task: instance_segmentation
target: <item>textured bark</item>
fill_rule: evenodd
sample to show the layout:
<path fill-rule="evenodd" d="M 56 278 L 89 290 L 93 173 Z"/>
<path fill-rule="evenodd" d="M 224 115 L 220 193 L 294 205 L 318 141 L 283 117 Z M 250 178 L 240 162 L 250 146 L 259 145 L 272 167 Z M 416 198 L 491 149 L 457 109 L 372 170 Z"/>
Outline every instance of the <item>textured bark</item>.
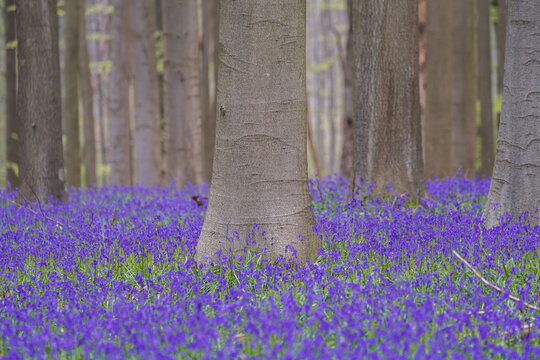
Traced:
<path fill-rule="evenodd" d="M 216 52 L 218 21 L 219 17 L 218 8 L 218 1 L 204 1 L 202 5 L 202 25 L 201 78 L 201 107 L 203 154 L 203 180 L 210 183 L 212 169 L 215 139 L 215 124 L 216 120 L 215 97 L 215 79 L 214 74 L 211 70 L 211 62 L 216 67 L 215 56 Z"/>
<path fill-rule="evenodd" d="M 165 165 L 164 174 L 166 183 L 173 179 L 178 187 L 184 187 L 187 182 L 199 184 L 203 182 L 202 173 L 202 140 L 200 106 L 200 93 L 199 46 L 197 16 L 197 2 L 193 0 L 163 0 L 164 40 L 164 101 L 165 123 L 164 139 L 165 143 Z"/>
<path fill-rule="evenodd" d="M 481 148 L 481 167 L 480 174 L 486 176 L 490 176 L 493 168 L 494 150 L 493 119 L 492 103 L 491 60 L 491 51 L 490 22 L 489 18 L 490 4 L 489 0 L 477 0 L 478 16 L 478 96 L 480 100 L 481 110 L 481 124 L 480 128 Z"/>
<path fill-rule="evenodd" d="M 17 119 L 19 128 L 20 172 L 21 183 L 18 198 L 22 200 L 34 201 L 33 192 L 38 193 L 41 198 L 53 197 L 59 200 L 65 196 L 62 148 L 60 70 L 58 40 L 58 20 L 55 0 L 18 0 L 16 4 L 16 28 L 18 44 L 17 53 L 18 74 Z"/>
<path fill-rule="evenodd" d="M 66 139 L 65 159 L 66 177 L 66 186 L 79 188 L 81 184 L 81 159 L 79 135 L 78 90 L 79 48 L 79 24 L 80 20 L 79 11 L 79 0 L 73 0 L 65 2 L 65 10 L 63 34 L 64 42 L 63 58 L 64 66 L 63 70 L 64 76 L 64 107 L 63 116 Z"/>
<path fill-rule="evenodd" d="M 130 144 L 129 92 L 130 66 L 130 53 L 129 0 L 114 0 L 114 12 L 111 27 L 112 48 L 111 55 L 111 74 L 109 104 L 110 134 L 110 144 L 111 150 L 108 155 L 109 162 L 111 166 L 110 185 L 132 185 L 132 166 Z"/>
<path fill-rule="evenodd" d="M 96 150 L 95 131 L 93 107 L 93 94 L 89 64 L 88 46 L 86 36 L 86 23 L 85 0 L 80 0 L 80 6 L 79 39 L 79 74 L 83 113 L 84 127 L 84 153 L 85 175 L 85 182 L 86 186 L 97 185 L 96 168 Z"/>
<path fill-rule="evenodd" d="M 133 0 L 132 5 L 132 22 L 134 38 L 134 97 L 135 105 L 134 154 L 134 182 L 148 186 L 160 184 L 161 174 L 161 156 L 160 133 L 159 103 L 154 32 L 154 7 L 151 1 L 145 0 Z"/>
<path fill-rule="evenodd" d="M 534 0 L 514 1 L 508 2 L 508 18 L 505 61 L 504 87 L 501 119 L 494 170 L 490 189 L 483 217 L 488 228 L 498 225 L 500 216 L 509 213 L 515 219 L 523 212 L 528 212 L 531 224 L 540 225 L 540 217 L 538 211 L 540 204 L 540 105 L 540 35 L 540 2 Z"/>
<path fill-rule="evenodd" d="M 454 14 L 452 24 L 453 41 L 452 50 L 452 79 L 451 83 L 452 90 L 452 126 L 451 139 L 452 143 L 451 154 L 451 172 L 453 176 L 460 168 L 463 174 L 471 178 L 475 176 L 476 132 L 477 69 L 476 21 L 476 7 L 475 1 L 467 0 L 452 0 Z"/>
<path fill-rule="evenodd" d="M 6 151 L 6 165 L 7 181 L 13 189 L 19 186 L 18 165 L 19 161 L 18 148 L 18 134 L 16 116 L 17 68 L 16 57 L 16 48 L 15 43 L 16 39 L 15 18 L 15 0 L 4 0 L 4 21 L 5 27 L 6 55 L 6 69 L 5 73 L 6 89 L 6 142 L 7 146 Z"/>
<path fill-rule="evenodd" d="M 452 1 L 427 0 L 426 5 L 426 80 L 426 90 L 424 128 L 424 144 L 425 172 L 427 178 L 437 177 L 444 178 L 455 174 L 451 167 L 451 140 L 450 136 L 452 127 L 451 87 L 452 75 Z"/>
<path fill-rule="evenodd" d="M 353 2 L 352 22 L 353 26 L 353 44 L 356 104 L 354 169 L 356 178 L 362 178 L 363 189 L 374 182 L 373 195 L 384 193 L 390 181 L 394 192 L 408 193 L 411 198 L 423 196 L 425 192 L 423 169 L 419 96 L 418 5 L 416 0 L 394 0 L 381 2 L 370 1 L 364 2 Z"/>
<path fill-rule="evenodd" d="M 246 238 L 258 224 L 261 232 L 255 231 L 256 246 L 260 249 L 266 245 L 268 258 L 275 259 L 278 255 L 291 256 L 288 246 L 296 248 L 298 260 L 314 260 L 322 243 L 312 230 L 314 223 L 307 181 L 306 124 L 305 1 L 222 0 L 220 4 L 219 57 L 218 72 L 216 146 L 208 208 L 203 227 L 197 246 L 196 260 L 203 263 L 221 249 L 231 248 L 234 254 L 241 255 Z"/>

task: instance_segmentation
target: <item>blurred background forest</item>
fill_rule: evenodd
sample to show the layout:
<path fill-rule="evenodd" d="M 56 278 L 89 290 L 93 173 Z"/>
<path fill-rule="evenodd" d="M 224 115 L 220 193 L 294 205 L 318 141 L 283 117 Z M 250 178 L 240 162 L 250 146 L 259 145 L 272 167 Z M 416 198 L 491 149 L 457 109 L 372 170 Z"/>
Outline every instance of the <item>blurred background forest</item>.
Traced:
<path fill-rule="evenodd" d="M 420 68 L 420 88 L 426 177 L 454 175 L 458 167 L 469 176 L 491 174 L 497 127 L 497 117 L 500 112 L 502 80 L 502 59 L 504 55 L 505 0 L 477 0 L 455 1 L 463 4 L 452 8 L 433 0 L 432 9 L 426 7 L 426 0 L 419 0 Z M 348 46 L 349 20 L 347 0 L 308 0 L 307 5 L 307 78 L 309 131 L 308 140 L 309 176 L 339 173 L 349 176 L 352 165 L 352 84 Z M 87 146 L 88 141 L 95 141 L 96 180 L 98 185 L 110 183 L 112 146 L 111 141 L 110 102 L 115 44 L 114 34 L 114 0 L 82 0 L 80 9 L 84 14 L 84 21 L 76 21 L 80 26 L 79 46 L 87 47 L 87 60 L 81 55 L 78 60 L 90 70 L 90 92 L 84 89 L 84 82 L 80 81 L 78 120 L 79 143 L 72 149 L 66 142 L 66 127 L 64 122 L 64 153 L 73 154 L 81 169 L 80 185 L 87 185 L 85 156 L 92 147 Z M 202 137 L 213 137 L 213 132 L 205 127 L 215 111 L 215 40 L 218 12 L 214 1 L 197 0 L 197 13 L 201 99 Z M 436 169 L 434 163 L 450 161 L 440 158 L 430 159 L 430 155 L 437 156 L 433 148 L 440 140 L 430 133 L 434 131 L 455 131 L 438 125 L 430 127 L 430 116 L 441 120 L 441 112 L 462 118 L 462 125 L 454 124 L 464 132 L 459 138 L 466 143 L 465 148 L 473 150 L 472 169 L 467 158 L 448 170 Z M 2 34 L 0 65 L 3 70 L 0 76 L 0 187 L 7 184 L 6 159 L 7 135 L 6 80 L 13 69 L 6 68 L 6 53 L 16 48 L 16 43 L 6 31 L 13 1 L 5 0 L 3 4 L 0 27 Z M 163 14 L 161 0 L 148 1 L 153 4 L 152 34 L 155 48 L 160 121 L 164 121 L 163 74 L 164 68 Z M 58 1 L 60 58 L 61 64 L 63 109 L 65 113 L 65 75 L 67 10 L 65 1 Z M 88 93 L 92 100 L 91 115 L 94 119 L 93 126 L 94 138 L 86 136 L 84 98 Z M 133 100 L 134 84 L 132 80 L 124 90 L 130 93 L 131 128 L 133 132 L 135 105 Z M 429 79 L 430 59 L 434 70 L 445 76 L 432 75 L 433 81 Z M 208 172 L 204 175 L 205 160 L 201 160 L 204 182 L 209 180 Z M 456 88 L 462 89 L 460 100 L 451 91 Z M 440 97 L 455 97 L 443 106 Z M 70 160 L 66 158 L 66 166 L 69 174 Z M 163 132 L 161 149 L 163 153 Z"/>

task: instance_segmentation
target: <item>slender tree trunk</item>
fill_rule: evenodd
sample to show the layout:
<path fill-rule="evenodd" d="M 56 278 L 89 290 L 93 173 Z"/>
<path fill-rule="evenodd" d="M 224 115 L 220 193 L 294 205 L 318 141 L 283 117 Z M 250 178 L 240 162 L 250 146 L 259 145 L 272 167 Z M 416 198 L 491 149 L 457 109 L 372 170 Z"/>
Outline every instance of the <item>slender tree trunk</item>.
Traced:
<path fill-rule="evenodd" d="M 79 119 L 78 106 L 79 102 L 78 89 L 79 51 L 79 24 L 80 20 L 79 11 L 79 1 L 74 0 L 65 2 L 65 24 L 63 29 L 64 45 L 63 57 L 64 63 L 64 111 L 63 115 L 66 138 L 65 160 L 66 174 L 66 183 L 68 187 L 80 187 L 81 183 L 81 159 L 79 135 Z"/>
<path fill-rule="evenodd" d="M 134 34 L 134 90 L 135 112 L 134 151 L 134 182 L 149 186 L 160 184 L 161 172 L 161 155 L 159 109 L 155 44 L 154 35 L 154 5 L 147 0 L 134 0 L 132 10 L 132 23 Z"/>
<path fill-rule="evenodd" d="M 201 72 L 201 112 L 203 136 L 202 138 L 203 144 L 203 180 L 208 183 L 211 179 L 212 165 L 213 161 L 215 138 L 215 124 L 216 120 L 215 97 L 215 86 L 211 88 L 212 82 L 215 84 L 215 78 L 210 71 L 210 66 L 213 61 L 216 67 L 215 56 L 217 40 L 218 16 L 218 1 L 204 1 L 202 5 L 202 44 L 201 61 L 202 65 Z"/>
<path fill-rule="evenodd" d="M 197 4 L 195 0 L 163 0 L 164 37 L 164 77 L 165 143 L 165 182 L 168 183 L 173 178 L 177 186 L 182 187 L 188 182 L 195 183 L 202 183 L 202 141 L 200 107 L 200 96 L 199 46 L 197 16 Z"/>
<path fill-rule="evenodd" d="M 453 41 L 452 52 L 452 91 L 452 128 L 451 137 L 452 145 L 451 158 L 452 174 L 456 173 L 460 168 L 463 174 L 471 178 L 475 176 L 476 130 L 477 71 L 476 16 L 476 6 L 475 1 L 467 0 L 452 0 L 454 14 L 452 24 Z"/>
<path fill-rule="evenodd" d="M 451 165 L 451 140 L 450 136 L 452 127 L 451 85 L 452 79 L 452 1 L 426 0 L 426 98 L 424 128 L 425 169 L 427 178 L 437 177 L 442 178 L 454 175 Z"/>
<path fill-rule="evenodd" d="M 363 178 L 363 189 L 374 182 L 373 195 L 384 193 L 390 181 L 394 192 L 408 193 L 411 198 L 423 196 L 426 191 L 423 172 L 419 94 L 418 5 L 416 0 L 394 0 L 382 2 L 353 2 L 353 45 L 355 80 L 355 97 L 356 101 L 354 170 L 356 178 Z"/>
<path fill-rule="evenodd" d="M 222 0 L 220 4 L 219 63 L 218 75 L 216 147 L 208 209 L 197 247 L 196 260 L 203 263 L 221 249 L 231 248 L 235 255 L 241 255 L 247 237 L 257 225 L 261 232 L 256 231 L 251 240 L 256 240 L 258 249 L 268 246 L 266 252 L 272 260 L 279 255 L 290 257 L 289 245 L 294 247 L 299 260 L 314 260 L 321 243 L 312 230 L 314 223 L 307 177 L 306 132 L 306 105 L 305 1 L 274 0 Z"/>
<path fill-rule="evenodd" d="M 491 69 L 490 22 L 489 17 L 490 5 L 489 0 L 477 0 L 478 14 L 478 91 L 481 107 L 481 124 L 480 129 L 481 145 L 481 169 L 480 173 L 485 176 L 490 176 L 492 172 L 494 155 L 493 122 Z"/>
<path fill-rule="evenodd" d="M 110 144 L 109 161 L 111 166 L 110 185 L 132 185 L 132 171 L 130 143 L 129 94 L 130 52 L 129 44 L 131 40 L 129 22 L 129 0 L 114 0 L 114 12 L 111 27 L 112 46 L 111 57 L 112 61 L 109 102 L 110 136 Z"/>
<path fill-rule="evenodd" d="M 508 4 L 508 18 L 505 61 L 504 87 L 501 119 L 495 164 L 491 185 L 483 217 L 488 228 L 498 225 L 500 216 L 509 213 L 516 219 L 523 212 L 528 212 L 531 225 L 540 225 L 540 217 L 538 211 L 540 204 L 540 108 L 540 35 L 540 2 L 533 0 L 511 0 Z"/>
<path fill-rule="evenodd" d="M 19 162 L 18 147 L 18 135 L 16 115 L 17 70 L 16 49 L 15 9 L 15 0 L 4 0 L 4 15 L 6 50 L 6 81 L 6 142 L 7 146 L 6 153 L 6 165 L 7 181 L 13 189 L 19 186 L 19 181 L 18 166 Z"/>
<path fill-rule="evenodd" d="M 62 148 L 60 72 L 58 40 L 58 20 L 55 0 L 17 0 L 16 5 L 16 30 L 18 43 L 17 52 L 18 76 L 17 111 L 17 120 L 19 128 L 20 176 L 21 181 L 18 198 L 22 200 L 35 201 L 34 192 L 43 198 L 53 197 L 60 200 L 65 196 Z"/>
<path fill-rule="evenodd" d="M 352 41 L 353 37 L 352 32 L 352 23 L 351 19 L 352 9 L 352 0 L 347 0 L 348 14 L 348 19 L 349 23 L 348 30 L 345 59 L 343 66 L 344 80 L 344 110 L 343 133 L 343 146 L 341 160 L 341 172 L 345 177 L 349 178 L 353 172 L 354 134 L 353 122 L 354 116 L 354 81 L 353 64 Z"/>
<path fill-rule="evenodd" d="M 86 21 L 85 0 L 80 0 L 79 43 L 79 76 L 83 109 L 84 129 L 84 150 L 85 180 L 86 186 L 92 186 L 97 184 L 96 171 L 96 152 L 95 131 L 93 107 L 93 94 L 89 64 L 88 46 L 86 36 Z"/>

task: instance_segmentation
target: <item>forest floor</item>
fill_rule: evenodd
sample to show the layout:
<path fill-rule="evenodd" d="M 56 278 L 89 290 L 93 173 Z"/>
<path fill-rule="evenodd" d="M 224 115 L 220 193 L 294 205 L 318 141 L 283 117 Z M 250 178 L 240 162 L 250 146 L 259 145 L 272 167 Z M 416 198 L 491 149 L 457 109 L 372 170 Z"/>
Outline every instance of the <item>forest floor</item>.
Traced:
<path fill-rule="evenodd" d="M 172 188 L 112 187 L 70 193 L 70 201 L 60 204 L 35 204 L 30 207 L 15 205 L 13 192 L 0 190 L 0 358 L 122 359 L 127 358 L 261 359 L 278 358 L 350 358 L 429 359 L 540 358 L 540 314 L 530 306 L 540 306 L 540 226 L 533 227 L 522 219 L 505 219 L 500 227 L 486 230 L 480 217 L 490 181 L 457 177 L 428 183 L 430 198 L 415 202 L 399 196 L 370 200 L 348 199 L 346 181 L 336 176 L 310 182 L 317 231 L 324 243 L 317 261 L 306 266 L 283 262 L 269 263 L 259 254 L 247 252 L 242 260 L 225 258 L 209 270 L 199 268 L 193 258 L 206 207 L 198 205 L 191 196 L 206 196 L 207 186 L 177 190 Z"/>

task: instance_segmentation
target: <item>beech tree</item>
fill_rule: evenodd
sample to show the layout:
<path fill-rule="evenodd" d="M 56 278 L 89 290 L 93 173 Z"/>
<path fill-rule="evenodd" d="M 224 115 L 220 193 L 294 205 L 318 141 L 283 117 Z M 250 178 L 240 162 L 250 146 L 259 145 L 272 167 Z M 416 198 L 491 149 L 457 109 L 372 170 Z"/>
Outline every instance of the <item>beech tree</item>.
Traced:
<path fill-rule="evenodd" d="M 18 152 L 18 135 L 16 115 L 16 101 L 17 83 L 16 40 L 15 17 L 15 0 L 4 0 L 4 15 L 5 37 L 6 47 L 5 45 L 6 66 L 5 70 L 6 82 L 6 97 L 5 101 L 6 111 L 6 166 L 7 182 L 14 188 L 19 186 L 18 168 L 19 159 Z"/>
<path fill-rule="evenodd" d="M 163 0 L 162 7 L 163 11 L 164 65 L 164 116 L 165 120 L 164 143 L 164 182 L 168 184 L 173 177 L 178 187 L 184 187 L 187 182 L 196 183 L 202 183 L 203 179 L 200 89 L 200 74 L 198 25 L 197 20 L 197 0 Z"/>
<path fill-rule="evenodd" d="M 109 102 L 110 136 L 110 142 L 111 150 L 108 154 L 109 160 L 111 166 L 110 185 L 131 185 L 132 165 L 130 147 L 130 125 L 129 102 L 130 68 L 131 68 L 130 57 L 130 51 L 129 0 L 115 0 L 111 28 L 111 72 Z"/>
<path fill-rule="evenodd" d="M 417 0 L 390 0 L 385 2 L 369 1 L 353 1 L 352 12 L 353 55 L 355 88 L 356 113 L 354 122 L 355 132 L 354 172 L 356 179 L 362 178 L 364 188 L 374 182 L 373 196 L 385 192 L 389 181 L 394 192 L 408 193 L 411 198 L 425 195 L 422 152 L 419 95 L 418 4 Z"/>
<path fill-rule="evenodd" d="M 17 116 L 19 130 L 19 145 L 20 157 L 19 168 L 21 181 L 18 196 L 21 200 L 35 201 L 34 193 L 43 198 L 52 197 L 60 199 L 65 196 L 62 146 L 60 73 L 58 35 L 58 22 L 56 0 L 17 0 L 16 5 L 17 58 L 18 70 Z"/>
<path fill-rule="evenodd" d="M 216 143 L 208 208 L 200 237 L 197 244 L 196 261 L 207 262 L 220 250 L 231 249 L 234 255 L 241 255 L 248 234 L 252 233 L 256 224 L 261 228 L 253 236 L 259 249 L 266 246 L 268 258 L 275 259 L 278 255 L 291 256 L 290 246 L 295 247 L 298 260 L 314 260 L 322 241 L 313 233 L 314 220 L 307 180 L 306 89 L 306 57 L 305 48 L 306 2 L 283 0 L 220 0 L 219 33 Z"/>
<path fill-rule="evenodd" d="M 508 5 L 508 15 L 505 57 L 505 66 L 502 108 L 494 171 L 483 217 L 488 228 L 498 225 L 500 216 L 509 213 L 516 219 L 522 212 L 529 212 L 531 224 L 540 224 L 540 164 L 540 35 L 540 2 L 533 0 L 509 0 Z"/>

